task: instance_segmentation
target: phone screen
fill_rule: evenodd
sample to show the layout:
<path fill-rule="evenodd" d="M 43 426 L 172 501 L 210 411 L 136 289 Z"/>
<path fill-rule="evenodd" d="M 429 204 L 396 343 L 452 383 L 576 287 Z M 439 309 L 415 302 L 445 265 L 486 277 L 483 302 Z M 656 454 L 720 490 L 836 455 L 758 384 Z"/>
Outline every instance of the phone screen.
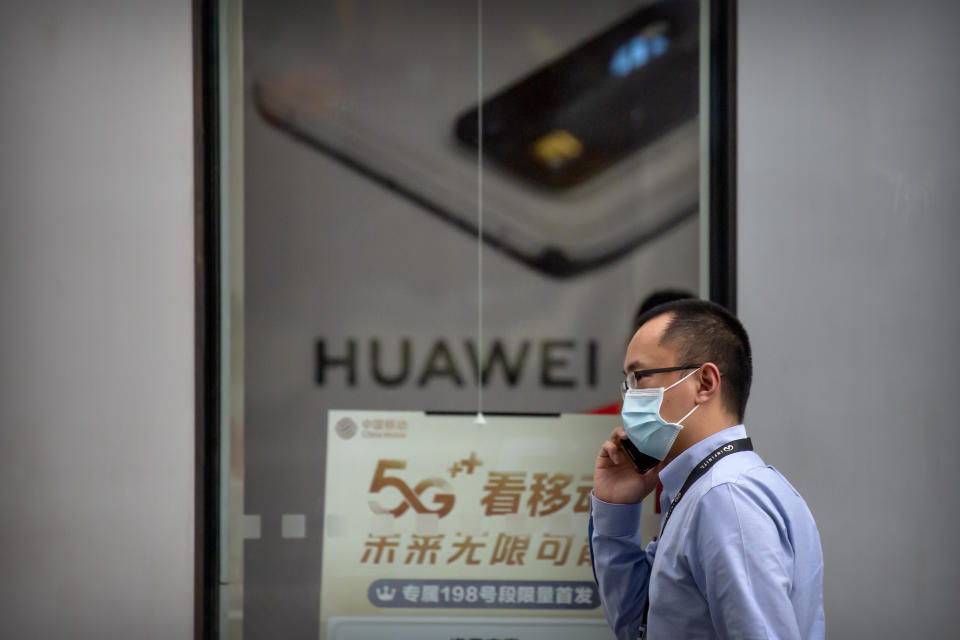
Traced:
<path fill-rule="evenodd" d="M 483 102 L 483 142 L 485 154 L 518 176 L 548 190 L 561 190 L 580 184 L 635 151 L 697 115 L 699 102 L 698 3 L 690 0 L 658 3 L 635 13 Z M 454 128 L 458 140 L 476 148 L 478 110 L 474 108 L 459 117 Z"/>

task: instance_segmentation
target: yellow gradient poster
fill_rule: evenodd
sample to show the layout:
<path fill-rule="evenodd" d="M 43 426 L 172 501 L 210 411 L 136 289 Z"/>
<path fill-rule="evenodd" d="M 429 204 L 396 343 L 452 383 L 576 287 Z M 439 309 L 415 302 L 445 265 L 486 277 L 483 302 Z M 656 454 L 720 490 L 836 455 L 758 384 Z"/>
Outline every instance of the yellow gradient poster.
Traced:
<path fill-rule="evenodd" d="M 421 412 L 330 411 L 328 423 L 322 583 L 320 609 L 321 638 L 340 640 L 489 638 L 523 640 L 612 637 L 603 617 L 593 577 L 587 535 L 592 469 L 597 450 L 620 420 L 616 415 L 486 416 L 486 424 L 477 424 L 473 415 L 426 414 Z M 653 499 L 644 505 L 643 529 L 656 532 Z"/>

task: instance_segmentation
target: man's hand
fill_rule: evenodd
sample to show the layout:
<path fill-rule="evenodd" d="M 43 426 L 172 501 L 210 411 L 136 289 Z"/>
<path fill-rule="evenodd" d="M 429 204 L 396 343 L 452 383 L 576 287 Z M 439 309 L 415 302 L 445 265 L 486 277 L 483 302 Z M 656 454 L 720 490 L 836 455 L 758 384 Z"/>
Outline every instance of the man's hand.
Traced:
<path fill-rule="evenodd" d="M 661 463 L 644 474 L 640 474 L 627 454 L 622 448 L 620 440 L 627 437 L 624 429 L 621 425 L 613 431 L 609 440 L 604 443 L 596 459 L 593 483 L 593 493 L 597 498 L 606 502 L 620 504 L 636 503 L 640 501 L 655 489 L 659 481 L 659 472 L 665 464 Z"/>

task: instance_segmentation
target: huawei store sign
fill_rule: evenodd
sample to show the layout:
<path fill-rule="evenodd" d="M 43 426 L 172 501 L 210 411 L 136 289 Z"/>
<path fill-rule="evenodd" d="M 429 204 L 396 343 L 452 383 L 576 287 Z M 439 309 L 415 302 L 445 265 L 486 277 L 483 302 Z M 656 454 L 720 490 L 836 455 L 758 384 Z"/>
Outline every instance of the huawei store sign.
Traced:
<path fill-rule="evenodd" d="M 425 388 L 437 383 L 452 384 L 458 388 L 476 385 L 478 350 L 473 339 L 453 340 L 438 338 L 427 344 L 416 342 L 412 339 L 350 338 L 337 340 L 317 339 L 315 346 L 315 381 L 318 386 L 344 385 L 350 387 L 368 383 L 381 387 L 394 388 L 407 386 Z M 596 388 L 598 383 L 599 342 L 593 339 L 565 338 L 540 339 L 528 338 L 506 344 L 504 340 L 495 338 L 488 343 L 480 368 L 484 386 L 498 378 L 509 388 L 536 386 L 547 388 Z"/>

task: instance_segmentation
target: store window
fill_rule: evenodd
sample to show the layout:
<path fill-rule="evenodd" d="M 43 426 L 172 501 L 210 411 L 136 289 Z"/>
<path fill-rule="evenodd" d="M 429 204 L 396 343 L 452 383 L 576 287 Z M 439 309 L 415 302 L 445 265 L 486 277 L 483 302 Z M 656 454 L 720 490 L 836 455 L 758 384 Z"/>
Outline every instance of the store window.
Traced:
<path fill-rule="evenodd" d="M 718 53 L 731 37 L 716 3 L 676 0 L 661 2 L 355 0 L 310 1 L 223 0 L 218 6 L 220 292 L 219 455 L 219 633 L 221 637 L 373 638 L 420 637 L 582 637 L 605 629 L 586 549 L 586 499 L 595 452 L 617 422 L 623 351 L 643 302 L 688 294 L 732 304 L 730 259 L 722 238 L 729 236 L 730 165 L 724 138 L 731 87 L 720 86 Z"/>

